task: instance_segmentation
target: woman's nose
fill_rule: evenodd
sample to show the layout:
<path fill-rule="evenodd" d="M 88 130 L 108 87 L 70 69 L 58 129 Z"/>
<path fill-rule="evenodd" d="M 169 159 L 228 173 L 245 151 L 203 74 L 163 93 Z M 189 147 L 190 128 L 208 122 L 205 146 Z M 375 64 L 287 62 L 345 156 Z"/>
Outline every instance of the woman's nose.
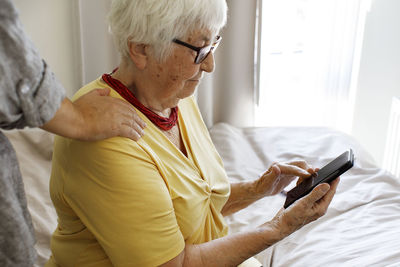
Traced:
<path fill-rule="evenodd" d="M 210 52 L 201 64 L 201 70 L 205 71 L 206 72 L 211 73 L 214 69 L 214 54 L 211 52 Z"/>

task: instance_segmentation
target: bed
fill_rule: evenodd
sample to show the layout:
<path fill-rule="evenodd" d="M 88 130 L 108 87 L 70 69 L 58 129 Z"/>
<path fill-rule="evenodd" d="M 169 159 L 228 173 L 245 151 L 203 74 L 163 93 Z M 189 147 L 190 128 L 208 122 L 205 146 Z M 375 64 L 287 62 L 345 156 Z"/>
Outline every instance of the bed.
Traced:
<path fill-rule="evenodd" d="M 232 182 L 250 179 L 257 177 L 274 162 L 304 159 L 315 167 L 321 167 L 349 148 L 353 148 L 356 158 L 355 166 L 341 177 L 341 181 L 334 199 L 325 216 L 301 229 L 257 256 L 264 266 L 396 266 L 400 266 L 400 178 L 394 176 L 377 167 L 372 158 L 352 137 L 328 128 L 293 127 L 251 128 L 239 129 L 226 124 L 217 124 L 209 132 L 224 162 L 226 171 Z M 282 194 L 259 201 L 249 207 L 227 218 L 231 232 L 241 231 L 261 224 L 272 217 L 283 205 L 285 198 Z"/>
<path fill-rule="evenodd" d="M 377 167 L 369 154 L 350 136 L 328 128 L 292 127 L 248 128 L 236 128 L 224 123 L 216 125 L 210 130 L 210 134 L 224 162 L 226 171 L 232 182 L 242 181 L 256 178 L 274 162 L 305 159 L 315 167 L 321 167 L 348 148 L 352 148 L 356 156 L 355 166 L 343 176 L 336 195 L 326 215 L 317 221 L 310 224 L 256 256 L 266 266 L 400 266 L 400 178 L 395 177 Z M 23 131 L 12 131 L 6 132 L 17 151 L 26 190 L 29 208 L 32 216 L 37 238 L 36 248 L 39 254 L 37 266 L 43 266 L 50 253 L 50 236 L 56 225 L 57 217 L 48 193 L 48 183 L 50 174 L 53 136 L 39 129 L 28 129 Z M 226 218 L 232 232 L 242 231 L 259 225 L 272 218 L 282 206 L 285 198 L 282 194 L 258 201 L 246 209 Z"/>

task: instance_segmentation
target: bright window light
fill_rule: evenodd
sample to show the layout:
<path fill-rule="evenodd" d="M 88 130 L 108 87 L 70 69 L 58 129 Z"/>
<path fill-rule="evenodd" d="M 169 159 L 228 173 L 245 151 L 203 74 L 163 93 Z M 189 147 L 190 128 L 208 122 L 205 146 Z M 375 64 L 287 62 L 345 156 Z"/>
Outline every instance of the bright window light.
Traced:
<path fill-rule="evenodd" d="M 346 131 L 351 127 L 353 101 L 354 79 L 359 62 L 358 57 L 360 45 L 360 21 L 364 22 L 360 13 L 362 0 L 262 0 L 262 7 L 259 92 L 259 103 L 255 111 L 255 122 L 257 126 L 327 126 Z"/>

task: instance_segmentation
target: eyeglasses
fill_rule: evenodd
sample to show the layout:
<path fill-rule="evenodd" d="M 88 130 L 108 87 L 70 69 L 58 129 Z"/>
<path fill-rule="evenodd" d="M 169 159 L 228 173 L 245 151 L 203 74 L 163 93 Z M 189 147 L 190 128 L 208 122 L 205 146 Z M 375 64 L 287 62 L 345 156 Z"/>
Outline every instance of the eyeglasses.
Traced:
<path fill-rule="evenodd" d="M 177 39 L 173 39 L 173 42 L 178 44 L 189 48 L 197 52 L 197 54 L 195 60 L 195 64 L 199 64 L 203 62 L 211 52 L 213 52 L 218 46 L 222 38 L 221 36 L 217 36 L 215 42 L 209 45 L 203 47 L 199 47 L 193 46 L 187 43 Z"/>

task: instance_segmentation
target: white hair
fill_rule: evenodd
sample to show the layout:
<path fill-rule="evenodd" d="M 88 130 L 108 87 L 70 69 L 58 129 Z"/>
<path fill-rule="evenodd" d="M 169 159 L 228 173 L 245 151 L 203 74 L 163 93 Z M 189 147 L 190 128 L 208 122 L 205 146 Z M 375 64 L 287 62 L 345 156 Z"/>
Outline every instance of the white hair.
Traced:
<path fill-rule="evenodd" d="M 227 5 L 225 0 L 113 0 L 108 18 L 111 32 L 118 49 L 123 58 L 129 57 L 129 51 L 128 42 L 134 42 L 153 46 L 156 59 L 163 62 L 172 50 L 172 40 L 175 38 L 184 38 L 193 31 L 197 29 L 208 29 L 215 36 L 226 23 L 227 11 Z"/>

